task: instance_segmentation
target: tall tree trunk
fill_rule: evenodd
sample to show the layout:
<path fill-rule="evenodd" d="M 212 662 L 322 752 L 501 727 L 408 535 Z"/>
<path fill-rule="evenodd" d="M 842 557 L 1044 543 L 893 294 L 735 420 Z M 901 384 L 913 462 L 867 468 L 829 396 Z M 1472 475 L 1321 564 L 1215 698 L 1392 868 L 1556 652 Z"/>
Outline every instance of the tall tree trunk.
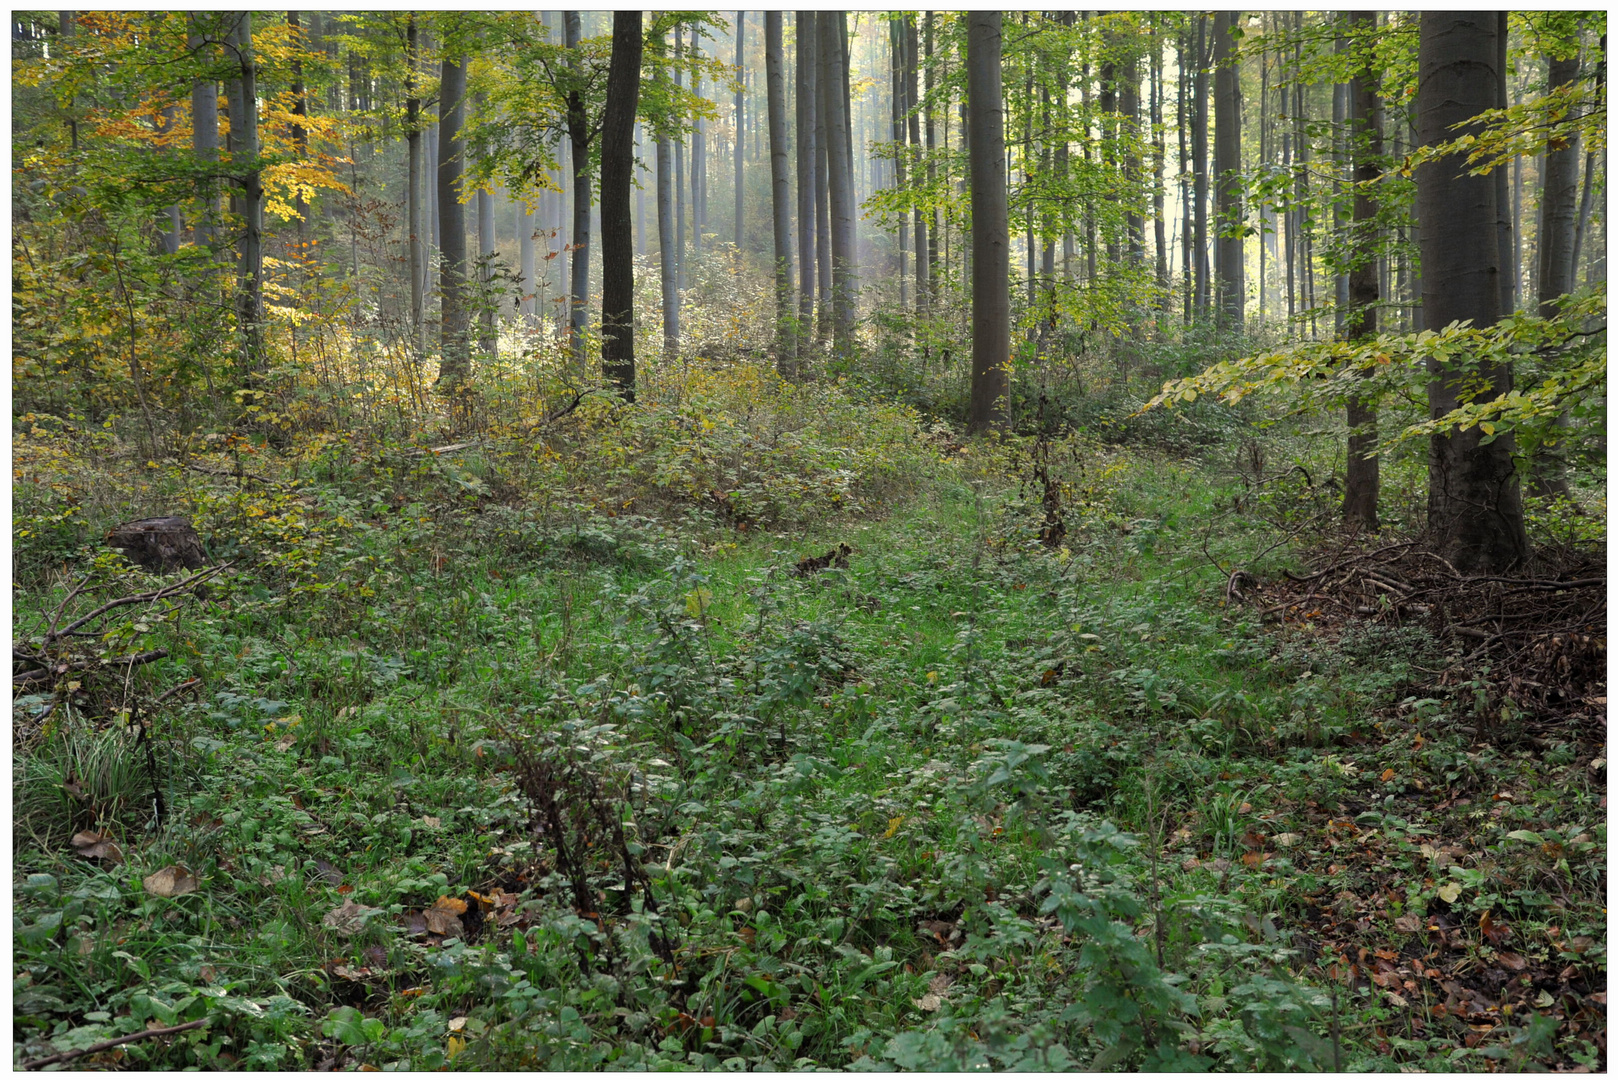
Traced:
<path fill-rule="evenodd" d="M 1529 554 L 1518 481 L 1514 466 L 1514 436 L 1507 430 L 1485 444 L 1483 430 L 1476 426 L 1432 436 L 1429 455 L 1428 530 L 1436 546 L 1461 573 L 1503 571 L 1521 562 Z M 1444 327 L 1457 320 L 1470 320 L 1478 329 L 1493 326 L 1501 314 L 1494 182 L 1488 176 L 1470 176 L 1464 163 L 1450 156 L 1418 167 L 1417 174 L 1425 316 L 1429 326 Z M 1424 11 L 1420 17 L 1419 78 L 1416 106 L 1419 144 L 1429 146 L 1483 130 L 1476 118 L 1497 101 L 1497 19 L 1493 12 Z M 1429 414 L 1434 420 L 1451 413 L 1468 384 L 1484 379 L 1486 397 L 1510 392 L 1510 366 L 1490 365 L 1468 371 L 1434 360 L 1429 362 Z"/>
<path fill-rule="evenodd" d="M 589 272 L 590 230 L 592 195 L 589 146 L 591 136 L 582 90 L 569 91 L 566 100 L 566 112 L 572 160 L 573 212 L 569 291 L 569 334 L 575 371 L 584 371 Z M 564 11 L 565 46 L 570 52 L 570 64 L 582 72 L 579 54 L 581 35 L 579 11 Z"/>
<path fill-rule="evenodd" d="M 240 138 L 233 137 L 236 159 L 232 167 L 240 178 L 245 225 L 239 249 L 238 271 L 237 320 L 243 337 L 241 361 L 244 376 L 255 378 L 262 374 L 265 362 L 262 337 L 263 299 L 262 239 L 263 235 L 263 193 L 258 158 L 260 153 L 257 106 L 257 67 L 252 44 L 252 12 L 243 12 L 236 15 L 231 44 L 239 61 L 240 77 L 232 80 L 234 113 L 232 120 L 240 117 Z"/>
<path fill-rule="evenodd" d="M 1501 250 L 1500 257 L 1502 297 L 1502 315 L 1510 315 L 1517 310 L 1517 280 L 1510 272 L 1517 241 L 1514 233 L 1509 190 L 1510 178 L 1507 169 L 1501 167 L 1493 170 L 1498 221 L 1497 234 Z M 1495 108 L 1503 110 L 1508 107 L 1508 12 L 1497 12 L 1496 66 L 1501 75 L 1499 80 Z"/>
<path fill-rule="evenodd" d="M 1233 34 L 1236 12 L 1215 12 L 1213 28 L 1213 55 L 1216 103 L 1214 160 L 1214 172 L 1216 176 L 1217 272 L 1221 321 L 1227 328 L 1240 330 L 1243 324 L 1245 291 L 1241 165 L 1240 90 Z"/>
<path fill-rule="evenodd" d="M 464 165 L 464 150 L 461 133 L 464 124 L 467 63 L 465 58 L 445 57 L 441 64 L 437 177 L 437 191 L 442 232 L 440 243 L 440 390 L 455 396 L 463 390 L 470 375 L 470 309 L 467 280 L 465 208 L 459 198 Z M 464 410 L 458 404 L 454 410 L 458 420 L 464 419 Z"/>
<path fill-rule="evenodd" d="M 699 263 L 702 256 L 704 234 L 707 222 L 706 187 L 707 166 L 705 120 L 700 114 L 693 118 L 691 141 L 691 190 L 692 256 L 694 263 Z M 690 31 L 690 43 L 693 59 L 700 60 L 702 56 L 701 39 L 694 28 Z M 699 72 L 693 75 L 693 92 L 698 97 L 703 96 L 703 78 Z"/>
<path fill-rule="evenodd" d="M 971 185 L 972 238 L 972 375 L 967 430 L 974 434 L 1005 425 L 1010 352 L 1009 233 L 1004 135 L 1004 104 L 1001 79 L 1002 30 L 1000 12 L 971 11 L 967 15 L 967 77 L 970 118 L 967 137 Z"/>
<path fill-rule="evenodd" d="M 1352 171 L 1348 163 L 1346 123 L 1348 110 L 1348 83 L 1333 84 L 1332 165 L 1332 188 L 1339 196 L 1332 199 L 1333 231 L 1340 238 L 1346 234 L 1350 211 L 1341 195 L 1347 175 Z M 1346 316 L 1350 301 L 1348 275 L 1340 269 L 1333 274 L 1335 335 L 1340 339 L 1344 336 L 1346 328 Z M 1340 54 L 1343 50 L 1343 39 L 1339 34 L 1336 41 L 1336 51 Z"/>
<path fill-rule="evenodd" d="M 480 349 L 486 356 L 495 357 L 498 352 L 498 331 L 497 314 L 492 292 L 496 246 L 493 194 L 486 188 L 479 188 L 476 194 L 476 210 L 479 250 L 477 271 L 479 286 L 476 305 L 478 310 L 480 330 Z M 486 102 L 481 92 L 474 100 L 475 105 L 481 112 Z"/>
<path fill-rule="evenodd" d="M 1575 275 L 1589 231 L 1593 208 L 1594 174 L 1598 156 L 1593 152 L 1586 152 L 1583 185 L 1575 233 L 1573 258 Z M 1606 35 L 1601 34 L 1598 45 L 1600 57 L 1596 62 L 1595 75 L 1595 87 L 1597 99 L 1604 100 L 1602 90 L 1604 86 Z M 1590 283 L 1591 275 L 1586 272 L 1586 285 Z"/>
<path fill-rule="evenodd" d="M 1575 289 L 1579 146 L 1577 134 L 1545 152 L 1538 247 L 1538 312 L 1543 317 L 1553 317 L 1559 309 L 1560 298 Z M 1570 425 L 1566 412 L 1557 415 L 1547 440 L 1535 448 L 1529 466 L 1529 493 L 1543 498 L 1570 497 L 1564 450 L 1565 434 Z M 1569 57 L 1546 56 L 1548 91 L 1575 84 L 1580 63 L 1576 54 Z"/>
<path fill-rule="evenodd" d="M 299 159 L 308 158 L 307 127 L 301 122 L 308 117 L 308 106 L 302 70 L 302 50 L 307 44 L 302 38 L 299 12 L 290 10 L 287 15 L 287 21 L 292 33 L 290 64 L 293 121 L 289 126 L 289 133 Z M 294 208 L 298 221 L 297 227 L 300 240 L 307 240 L 309 220 L 309 207 L 300 189 L 295 195 Z"/>
<path fill-rule="evenodd" d="M 905 99 L 910 111 L 907 119 L 909 144 L 913 152 L 921 148 L 921 117 L 917 109 L 919 85 L 918 74 L 919 58 L 918 35 L 915 12 L 906 14 L 904 26 L 905 72 Z M 917 310 L 924 313 L 930 310 L 930 283 L 928 215 L 919 206 L 913 211 L 914 267 L 916 287 Z"/>
<path fill-rule="evenodd" d="M 1193 175 L 1193 242 L 1195 253 L 1196 294 L 1195 303 L 1198 318 L 1205 318 L 1208 314 L 1211 293 L 1208 256 L 1207 215 L 1208 191 L 1207 156 L 1208 84 L 1207 61 L 1207 15 L 1200 13 L 1196 16 L 1197 32 L 1195 51 L 1196 66 L 1192 139 Z"/>
<path fill-rule="evenodd" d="M 905 144 L 906 121 L 904 28 L 909 13 L 900 13 L 896 16 L 891 14 L 888 21 L 890 53 L 890 108 L 891 138 L 894 145 L 894 185 L 902 191 L 906 185 Z M 908 289 L 905 262 L 909 247 L 909 215 L 901 215 L 898 230 L 898 274 L 901 310 L 909 310 Z"/>
<path fill-rule="evenodd" d="M 194 155 L 206 170 L 218 160 L 219 144 L 218 83 L 213 77 L 193 79 L 192 90 L 192 143 Z M 200 181 L 201 205 L 196 228 L 196 241 L 211 248 L 214 244 L 218 213 L 217 185 L 210 176 Z M 201 13 L 188 13 L 188 49 L 199 58 L 212 57 L 216 51 L 203 27 Z M 70 16 L 65 22 L 69 30 L 72 26 L 71 13 L 64 13 Z"/>
<path fill-rule="evenodd" d="M 817 270 L 816 181 L 817 143 L 816 139 L 818 26 L 815 13 L 799 10 L 794 15 L 796 43 L 795 72 L 796 165 L 799 261 L 798 338 L 806 337 L 812 330 L 814 320 Z"/>
<path fill-rule="evenodd" d="M 1382 104 L 1371 59 L 1376 35 L 1376 14 L 1371 11 L 1351 12 L 1347 21 L 1353 49 L 1365 60 L 1350 82 L 1352 120 L 1349 134 L 1354 161 L 1354 243 L 1349 272 L 1349 309 L 1346 328 L 1351 340 L 1373 339 L 1378 331 L 1379 283 L 1377 273 L 1380 237 L 1375 225 L 1378 209 L 1373 186 L 1381 175 L 1382 135 Z M 1372 455 L 1376 442 L 1376 410 L 1372 398 L 1351 398 L 1347 406 L 1348 446 L 1344 492 L 1344 519 L 1371 532 L 1378 528 L 1379 459 Z"/>
<path fill-rule="evenodd" d="M 1179 154 L 1179 192 L 1182 205 L 1180 237 L 1182 288 L 1182 320 L 1188 325 L 1192 322 L 1195 308 L 1193 249 L 1193 218 L 1191 181 L 1190 120 L 1188 73 L 1192 71 L 1189 34 L 1182 30 L 1176 41 L 1177 77 L 1177 139 Z"/>
<path fill-rule="evenodd" d="M 418 352 L 423 351 L 423 338 L 425 322 L 424 265 L 424 230 L 422 220 L 422 135 L 420 117 L 420 100 L 416 93 L 419 58 L 419 35 L 414 12 L 407 14 L 405 91 L 406 97 L 407 187 L 408 270 L 410 275 L 410 321 L 412 342 Z"/>
<path fill-rule="evenodd" d="M 637 257 L 645 257 L 647 253 L 645 201 L 645 188 L 643 183 L 637 182 L 635 186 L 635 252 Z M 638 120 L 635 125 L 634 141 L 637 175 L 644 162 L 644 143 L 641 124 Z"/>
<path fill-rule="evenodd" d="M 688 264 L 686 241 L 686 193 L 685 176 L 686 154 L 683 140 L 676 140 L 674 144 L 674 178 L 675 258 L 677 289 L 682 298 L 687 287 Z M 684 55 L 681 31 L 678 27 L 675 32 L 675 49 L 676 65 L 683 61 Z M 682 76 L 680 69 L 676 66 L 674 80 L 677 87 L 681 86 Z"/>
<path fill-rule="evenodd" d="M 675 217 L 674 141 L 661 123 L 654 129 L 656 164 L 656 199 L 658 226 L 660 282 L 665 359 L 672 359 L 677 355 L 680 341 L 680 298 L 678 286 L 678 250 Z M 654 45 L 661 53 L 665 48 L 665 42 L 660 37 Z M 669 78 L 661 67 L 657 78 L 662 83 Z M 658 88 L 667 94 L 668 86 Z"/>
<path fill-rule="evenodd" d="M 934 75 L 932 62 L 934 47 L 934 14 L 929 10 L 925 16 L 925 54 L 927 62 L 925 70 L 925 95 L 927 102 L 924 113 L 927 182 L 930 190 L 936 178 L 936 167 L 933 156 L 936 147 L 935 116 L 933 103 Z M 937 209 L 927 211 L 926 261 L 929 302 L 936 297 L 941 221 Z"/>
<path fill-rule="evenodd" d="M 1135 209 L 1141 174 L 1140 142 L 1139 57 L 1134 43 L 1128 43 L 1125 55 L 1115 69 L 1118 93 L 1119 132 L 1126 144 L 1123 159 L 1124 177 L 1131 193 L 1125 216 L 1128 259 L 1132 265 L 1139 266 L 1144 260 L 1144 220 Z"/>
<path fill-rule="evenodd" d="M 1162 111 L 1162 42 L 1154 35 L 1151 41 L 1150 68 L 1150 113 L 1153 172 L 1152 191 L 1156 282 L 1161 297 L 1156 303 L 1160 306 L 1168 304 L 1170 281 L 1166 232 L 1164 176 L 1165 144 Z"/>
<path fill-rule="evenodd" d="M 743 126 L 744 116 L 744 93 L 739 80 L 734 97 L 734 245 L 739 270 L 744 236 L 744 165 L 743 156 L 745 143 Z M 738 72 L 744 71 L 744 53 L 745 11 L 738 10 L 736 14 L 736 65 Z M 779 64 L 781 59 L 778 55 L 776 59 Z"/>
<path fill-rule="evenodd" d="M 634 399 L 636 375 L 634 336 L 633 224 L 631 218 L 631 191 L 634 179 L 634 136 L 643 52 L 642 11 L 617 10 L 613 13 L 612 45 L 601 134 L 601 223 L 603 282 L 602 305 L 602 354 L 604 378 L 616 385 L 627 400 Z"/>
<path fill-rule="evenodd" d="M 819 21 L 822 59 L 821 102 L 826 121 L 826 128 L 832 276 L 832 299 L 834 348 L 840 358 L 847 359 L 852 352 L 857 284 L 854 245 L 854 199 L 848 115 L 840 98 L 847 81 L 845 42 L 841 12 L 822 13 Z"/>
<path fill-rule="evenodd" d="M 781 11 L 767 10 L 764 14 L 766 73 L 766 102 L 769 134 L 777 321 L 777 368 L 784 377 L 795 377 L 796 358 L 792 294 L 791 197 L 786 124 L 782 16 Z"/>
<path fill-rule="evenodd" d="M 527 331 L 537 327 L 537 305 L 536 258 L 534 233 L 538 225 L 538 216 L 523 202 L 519 207 L 518 226 L 519 258 L 521 278 L 519 308 L 522 325 Z"/>

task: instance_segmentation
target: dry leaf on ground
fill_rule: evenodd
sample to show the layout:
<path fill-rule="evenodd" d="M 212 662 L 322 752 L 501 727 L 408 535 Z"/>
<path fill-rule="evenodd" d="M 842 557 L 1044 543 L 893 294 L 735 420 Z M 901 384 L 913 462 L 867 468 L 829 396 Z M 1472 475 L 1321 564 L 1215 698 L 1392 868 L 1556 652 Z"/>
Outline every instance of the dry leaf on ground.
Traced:
<path fill-rule="evenodd" d="M 198 879 L 183 865 L 175 864 L 163 868 L 143 878 L 143 886 L 148 893 L 161 897 L 173 897 L 196 892 L 199 887 Z"/>
<path fill-rule="evenodd" d="M 468 909 L 465 901 L 441 895 L 433 906 L 423 911 L 422 915 L 426 926 L 430 932 L 440 934 L 447 938 L 459 937 L 465 931 L 459 916 Z"/>
<path fill-rule="evenodd" d="M 346 936 L 353 936 L 364 929 L 366 919 L 380 910 L 355 903 L 352 899 L 347 899 L 342 905 L 327 912 L 321 921 L 324 926 Z"/>
<path fill-rule="evenodd" d="M 70 842 L 80 856 L 92 859 L 101 859 L 111 864 L 123 863 L 123 854 L 118 845 L 111 839 L 110 834 L 102 832 L 83 831 L 73 836 Z"/>

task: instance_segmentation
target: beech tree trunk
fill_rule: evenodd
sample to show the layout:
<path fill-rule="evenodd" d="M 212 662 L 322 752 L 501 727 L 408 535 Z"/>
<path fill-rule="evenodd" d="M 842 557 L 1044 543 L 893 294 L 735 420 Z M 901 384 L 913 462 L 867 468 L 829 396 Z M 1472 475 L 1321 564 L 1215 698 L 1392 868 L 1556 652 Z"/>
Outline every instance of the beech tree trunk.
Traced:
<path fill-rule="evenodd" d="M 467 295 L 465 209 L 459 198 L 464 161 L 461 131 L 464 123 L 467 67 L 465 58 L 445 58 L 441 64 L 437 177 L 438 206 L 442 230 L 440 245 L 440 374 L 437 386 L 445 393 L 454 394 L 464 386 L 470 375 L 470 308 Z"/>
<path fill-rule="evenodd" d="M 1233 50 L 1236 13 L 1229 11 L 1215 12 L 1213 27 L 1213 54 L 1216 106 L 1214 169 L 1216 178 L 1217 272 L 1221 321 L 1227 328 L 1241 330 L 1243 323 L 1245 298 L 1242 186 L 1239 174 L 1241 164 L 1240 87 Z"/>
<path fill-rule="evenodd" d="M 1470 175 L 1463 161 L 1450 157 L 1422 165 L 1417 171 L 1424 316 L 1428 326 L 1441 328 L 1461 319 L 1481 328 L 1493 325 L 1500 316 L 1499 249 L 1496 231 L 1495 185 L 1491 177 Z M 1433 435 L 1429 453 L 1428 530 L 1434 545 L 1463 573 L 1505 571 L 1529 554 L 1511 432 L 1501 432 L 1488 443 L 1480 427 Z M 1494 12 L 1424 11 L 1420 18 L 1419 79 L 1416 106 L 1418 143 L 1429 146 L 1483 130 L 1475 118 L 1497 101 L 1497 19 Z M 1508 393 L 1512 386 L 1510 366 L 1494 365 L 1467 372 L 1435 360 L 1429 362 L 1429 414 L 1434 420 L 1452 412 L 1467 385 L 1480 378 L 1488 383 L 1487 395 Z"/>
<path fill-rule="evenodd" d="M 477 302 L 480 330 L 480 348 L 484 355 L 494 358 L 498 351 L 498 331 L 497 314 L 491 289 L 496 249 L 493 194 L 485 188 L 480 188 L 476 195 L 477 230 L 479 249 L 477 272 L 479 284 Z M 484 103 L 481 93 L 476 102 L 481 111 Z"/>
<path fill-rule="evenodd" d="M 764 13 L 766 72 L 766 99 L 771 169 L 772 212 L 777 310 L 777 368 L 784 377 L 795 377 L 796 359 L 792 291 L 791 201 L 786 125 L 782 19 L 781 11 L 769 10 Z M 738 191 L 740 182 L 740 153 L 738 149 Z"/>
<path fill-rule="evenodd" d="M 420 119 L 420 100 L 416 93 L 416 74 L 419 61 L 419 33 L 413 12 L 407 15 L 406 38 L 406 88 L 407 198 L 408 268 L 410 276 L 410 320 L 412 339 L 418 350 L 422 351 L 425 320 L 424 257 L 422 213 L 422 135 Z"/>
<path fill-rule="evenodd" d="M 817 231 L 815 194 L 817 151 L 816 131 L 818 27 L 815 12 L 799 11 L 794 14 L 796 36 L 795 73 L 796 167 L 799 257 L 798 338 L 802 339 L 813 330 L 817 269 Z"/>
<path fill-rule="evenodd" d="M 1207 69 L 1207 16 L 1199 13 L 1196 17 L 1197 29 L 1194 60 L 1196 64 L 1192 134 L 1193 180 L 1193 238 L 1196 285 L 1195 290 L 1195 307 L 1199 319 L 1207 316 L 1211 298 L 1207 227 L 1208 182 L 1207 161 L 1208 78 Z"/>
<path fill-rule="evenodd" d="M 1509 271 L 1513 264 L 1516 241 L 1510 195 L 1510 179 L 1507 168 L 1500 167 L 1493 170 L 1497 208 L 1497 234 L 1501 250 L 1500 257 L 1502 300 L 1502 315 L 1511 315 L 1517 308 L 1517 277 Z M 1500 73 L 1495 108 L 1503 110 L 1508 107 L 1508 12 L 1497 12 L 1497 46 L 1496 67 Z"/>
<path fill-rule="evenodd" d="M 582 91 L 575 89 L 566 96 L 567 124 L 570 137 L 572 161 L 573 211 L 570 269 L 569 300 L 569 336 L 575 369 L 582 372 L 585 359 L 592 189 L 589 167 L 589 145 L 591 136 Z M 577 69 L 581 35 L 579 11 L 565 11 L 564 16 L 565 45 L 572 54 L 570 61 Z"/>
<path fill-rule="evenodd" d="M 915 13 L 907 13 L 904 24 L 905 74 L 906 104 L 910 111 L 907 122 L 909 144 L 913 151 L 921 148 L 921 118 L 917 109 L 919 102 L 918 57 L 918 36 Z M 927 215 L 918 207 L 913 214 L 914 264 L 917 310 L 924 313 L 930 310 L 930 267 L 929 262 L 930 240 Z"/>
<path fill-rule="evenodd" d="M 218 83 L 213 77 L 194 79 L 192 87 L 192 145 L 195 156 L 206 167 L 217 163 L 219 147 Z M 210 178 L 200 182 L 201 204 L 196 226 L 196 238 L 199 243 L 211 248 L 215 241 L 215 230 L 218 218 L 217 184 Z M 201 25 L 202 17 L 199 12 L 188 13 L 188 49 L 200 57 L 205 54 L 211 57 L 215 51 Z M 66 22 L 70 30 L 72 23 L 70 17 Z"/>
<path fill-rule="evenodd" d="M 656 178 L 656 202 L 658 225 L 660 282 L 665 358 L 672 359 L 678 352 L 680 337 L 680 300 L 678 286 L 678 253 L 674 198 L 675 185 L 673 141 L 665 128 L 661 124 L 655 131 Z M 661 39 L 655 43 L 660 52 L 666 46 Z M 668 76 L 660 72 L 659 81 L 667 80 Z M 667 93 L 667 85 L 659 88 Z"/>
<path fill-rule="evenodd" d="M 844 359 L 851 354 L 856 312 L 855 303 L 857 286 L 854 244 L 854 198 L 848 117 L 842 92 L 847 80 L 845 45 L 840 11 L 820 15 L 822 65 L 821 102 L 826 121 L 828 180 L 832 274 L 832 295 L 834 350 Z"/>
<path fill-rule="evenodd" d="M 702 116 L 698 115 L 693 118 L 691 138 L 691 190 L 692 256 L 694 261 L 699 262 L 702 256 L 703 236 L 707 222 L 706 205 L 706 155 L 705 122 Z M 702 55 L 701 39 L 694 28 L 690 32 L 690 44 L 693 58 L 700 59 Z M 693 76 L 693 92 L 700 98 L 703 94 L 703 79 L 699 72 Z"/>
<path fill-rule="evenodd" d="M 1545 153 L 1539 236 L 1538 311 L 1543 318 L 1556 315 L 1561 297 L 1575 289 L 1580 148 L 1577 134 L 1558 148 L 1548 149 Z M 1534 449 L 1529 466 L 1529 491 L 1534 497 L 1570 497 L 1563 443 L 1570 422 L 1565 412 L 1556 417 L 1550 437 Z M 1546 56 L 1548 90 L 1554 90 L 1577 82 L 1579 65 L 1577 54 L 1568 58 Z"/>
<path fill-rule="evenodd" d="M 254 378 L 262 373 L 265 361 L 262 343 L 262 285 L 263 188 L 257 160 L 260 152 L 258 130 L 257 93 L 257 68 L 252 45 L 252 12 L 241 12 L 236 16 L 230 42 L 240 66 L 240 77 L 231 81 L 233 122 L 239 118 L 239 137 L 233 134 L 233 170 L 237 172 L 242 190 L 242 206 L 245 224 L 239 249 L 236 309 L 238 326 L 242 335 L 241 363 L 244 376 Z"/>
<path fill-rule="evenodd" d="M 1002 46 L 1001 15 L 997 12 L 972 11 L 967 14 L 967 88 L 970 114 L 967 137 L 971 187 L 972 237 L 972 374 L 967 430 L 976 434 L 1005 425 L 1006 419 L 1007 369 L 1010 359 L 1009 237 L 1001 64 Z"/>
<path fill-rule="evenodd" d="M 1369 60 L 1376 31 L 1376 16 L 1374 11 L 1350 12 L 1348 23 L 1352 44 L 1368 59 L 1350 83 L 1351 121 L 1349 135 L 1353 146 L 1355 191 L 1353 211 L 1355 249 L 1352 253 L 1348 284 L 1350 306 L 1346 319 L 1346 331 L 1350 339 L 1367 339 L 1377 335 L 1379 292 L 1377 253 L 1380 237 L 1374 225 L 1378 209 L 1372 186 L 1381 174 L 1382 134 L 1382 104 L 1377 89 L 1377 74 Z M 1355 398 L 1347 404 L 1348 441 L 1344 496 L 1345 520 L 1372 532 L 1378 527 L 1379 459 L 1370 454 L 1376 443 L 1376 410 L 1372 400 Z"/>
<path fill-rule="evenodd" d="M 744 94 L 740 81 L 734 95 L 734 245 L 739 269 L 744 235 L 744 163 L 743 159 L 744 141 Z M 744 70 L 744 47 L 745 11 L 738 10 L 736 14 L 736 66 L 739 72 Z M 775 62 L 780 63 L 781 59 L 777 54 Z M 766 56 L 766 66 L 770 62 Z M 779 248 L 776 255 L 779 260 Z"/>
<path fill-rule="evenodd" d="M 601 135 L 601 221 L 603 277 L 602 310 L 602 356 L 604 377 L 619 388 L 626 400 L 634 399 L 636 375 L 634 340 L 634 241 L 631 201 L 635 167 L 634 146 L 635 117 L 638 110 L 643 47 L 641 10 L 618 10 L 613 13 L 612 46 Z"/>

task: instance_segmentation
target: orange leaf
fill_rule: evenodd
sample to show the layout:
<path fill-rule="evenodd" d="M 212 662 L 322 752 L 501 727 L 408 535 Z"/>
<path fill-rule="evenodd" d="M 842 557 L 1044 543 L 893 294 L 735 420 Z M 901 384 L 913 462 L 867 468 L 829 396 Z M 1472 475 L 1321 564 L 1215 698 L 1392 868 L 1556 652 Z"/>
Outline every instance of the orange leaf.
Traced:
<path fill-rule="evenodd" d="M 1494 945 L 1499 945 L 1512 936 L 1512 930 L 1506 922 L 1497 921 L 1492 918 L 1492 911 L 1486 911 L 1481 917 L 1479 927 L 1483 935 Z"/>
<path fill-rule="evenodd" d="M 1256 852 L 1248 852 L 1242 855 L 1241 860 L 1246 867 L 1255 868 L 1261 865 L 1269 857 L 1267 853 L 1254 851 Z"/>
<path fill-rule="evenodd" d="M 1381 775 L 1381 780 L 1384 782 L 1388 782 L 1394 779 L 1396 772 L 1391 768 L 1387 768 Z"/>

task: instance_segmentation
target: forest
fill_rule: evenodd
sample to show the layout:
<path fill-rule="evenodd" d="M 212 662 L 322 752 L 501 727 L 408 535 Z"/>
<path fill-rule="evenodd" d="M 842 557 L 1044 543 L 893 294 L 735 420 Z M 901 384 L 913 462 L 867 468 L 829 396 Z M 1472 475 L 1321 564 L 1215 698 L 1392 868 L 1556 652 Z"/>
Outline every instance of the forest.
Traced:
<path fill-rule="evenodd" d="M 15 1069 L 1604 1071 L 1606 1067 L 1606 24 L 1604 11 L 12 11 L 13 1064 Z"/>

